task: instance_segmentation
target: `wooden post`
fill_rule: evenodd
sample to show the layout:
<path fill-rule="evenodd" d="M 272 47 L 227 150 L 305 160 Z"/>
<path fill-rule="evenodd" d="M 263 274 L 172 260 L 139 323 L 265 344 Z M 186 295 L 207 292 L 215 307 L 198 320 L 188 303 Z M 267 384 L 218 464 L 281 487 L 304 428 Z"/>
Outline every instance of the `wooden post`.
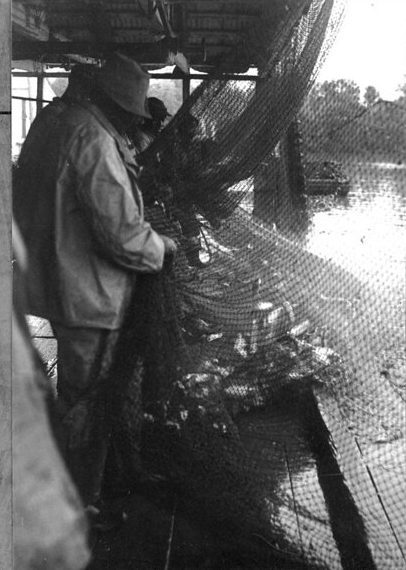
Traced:
<path fill-rule="evenodd" d="M 41 73 L 37 78 L 37 92 L 36 97 L 37 101 L 36 102 L 36 114 L 38 115 L 41 110 L 42 110 L 43 106 L 43 90 L 44 80 L 43 76 L 41 71 Z"/>
<path fill-rule="evenodd" d="M 27 103 L 26 99 L 21 101 L 22 105 L 22 136 L 23 140 L 25 140 L 27 133 Z"/>
<path fill-rule="evenodd" d="M 274 205 L 275 194 L 278 182 L 278 166 L 279 160 L 276 152 L 272 152 L 260 163 L 256 169 L 254 177 L 253 215 L 261 220 L 270 224 L 275 221 L 275 203 Z M 261 98 L 261 90 L 266 89 L 267 86 L 257 82 L 255 89 L 255 97 Z M 266 108 L 260 110 L 261 114 L 266 112 Z M 264 121 L 268 120 L 268 116 L 263 116 Z"/>
<path fill-rule="evenodd" d="M 304 205 L 305 181 L 302 154 L 302 139 L 300 129 L 300 122 L 296 118 L 289 126 L 286 136 L 286 149 L 287 161 L 289 164 L 289 173 L 292 201 L 296 205 Z"/>
<path fill-rule="evenodd" d="M 11 41 L 11 0 L 1 0 L 0 5 L 0 84 L 2 88 L 0 92 L 0 245 L 0 277 L 1 281 L 0 296 L 0 553 L 1 567 L 7 570 L 12 569 L 12 484 L 11 401 L 11 305 L 12 301 L 11 224 L 11 99 L 10 95 Z"/>
<path fill-rule="evenodd" d="M 273 152 L 257 169 L 254 180 L 254 216 L 270 224 L 275 224 L 283 233 L 296 234 L 306 229 L 308 221 L 304 195 L 305 185 L 301 153 L 299 128 L 295 120 L 289 127 L 286 134 Z"/>
<path fill-rule="evenodd" d="M 283 232 L 296 233 L 307 227 L 307 218 L 305 209 L 304 188 L 305 182 L 302 161 L 299 128 L 296 119 L 288 128 L 286 133 L 275 149 L 257 168 L 254 178 L 254 204 L 253 215 L 269 224 L 275 224 Z M 260 97 L 260 90 L 265 87 L 258 82 L 256 86 L 256 95 Z M 263 121 L 269 120 L 265 115 Z"/>
<path fill-rule="evenodd" d="M 277 213 L 275 222 L 281 231 L 294 237 L 298 236 L 307 229 L 308 223 L 308 217 L 306 209 L 306 203 L 304 194 L 305 190 L 305 179 L 302 160 L 301 142 L 299 125 L 296 119 L 289 126 L 285 135 L 280 144 L 281 152 L 280 171 L 279 204 L 279 209 Z"/>
<path fill-rule="evenodd" d="M 185 76 L 182 80 L 182 101 L 185 102 L 186 100 L 190 95 L 190 78 L 187 76 Z"/>
<path fill-rule="evenodd" d="M 277 216 L 277 208 L 278 198 L 280 158 L 277 149 L 273 152 L 256 168 L 254 179 L 254 202 L 253 215 L 258 218 L 270 224 L 276 222 Z"/>

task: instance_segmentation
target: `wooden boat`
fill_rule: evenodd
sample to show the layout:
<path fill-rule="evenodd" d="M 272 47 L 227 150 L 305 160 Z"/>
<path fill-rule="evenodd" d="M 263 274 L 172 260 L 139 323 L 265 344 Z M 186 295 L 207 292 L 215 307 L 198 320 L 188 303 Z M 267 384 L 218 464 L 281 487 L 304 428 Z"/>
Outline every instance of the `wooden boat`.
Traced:
<path fill-rule="evenodd" d="M 310 195 L 335 195 L 343 197 L 347 195 L 350 189 L 350 183 L 349 179 L 344 172 L 341 164 L 334 161 L 305 161 L 303 165 L 305 177 L 305 194 Z"/>
<path fill-rule="evenodd" d="M 306 195 L 331 195 L 333 194 L 342 197 L 344 197 L 348 195 L 350 188 L 350 182 L 346 180 L 310 178 L 306 180 Z"/>

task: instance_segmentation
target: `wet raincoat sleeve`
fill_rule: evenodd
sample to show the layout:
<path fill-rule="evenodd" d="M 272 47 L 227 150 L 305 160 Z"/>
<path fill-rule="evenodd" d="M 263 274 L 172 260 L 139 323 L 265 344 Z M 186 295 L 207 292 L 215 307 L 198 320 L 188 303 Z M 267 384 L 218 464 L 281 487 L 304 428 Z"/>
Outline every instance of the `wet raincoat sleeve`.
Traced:
<path fill-rule="evenodd" d="M 75 137 L 69 153 L 68 166 L 73 166 L 77 196 L 80 206 L 91 229 L 98 253 L 125 269 L 149 273 L 158 271 L 162 268 L 165 248 L 163 240 L 144 219 L 144 210 L 142 198 L 136 182 L 136 164 L 124 156 L 116 140 L 112 137 L 95 129 L 95 132 L 83 131 Z"/>

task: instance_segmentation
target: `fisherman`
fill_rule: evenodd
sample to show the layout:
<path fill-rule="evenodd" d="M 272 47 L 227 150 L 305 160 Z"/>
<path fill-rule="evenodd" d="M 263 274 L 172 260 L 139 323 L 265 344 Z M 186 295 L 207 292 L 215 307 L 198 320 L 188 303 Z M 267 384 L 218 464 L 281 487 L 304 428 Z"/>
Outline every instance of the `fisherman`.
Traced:
<path fill-rule="evenodd" d="M 109 380 L 108 372 L 130 297 L 139 273 L 158 273 L 166 260 L 176 253 L 176 245 L 173 240 L 154 231 L 144 218 L 143 200 L 138 187 L 139 169 L 128 133 L 129 127 L 151 118 L 146 100 L 150 76 L 133 60 L 121 54 L 113 54 L 97 73 L 93 88 L 86 97 L 70 101 L 60 113 L 55 115 L 52 124 L 39 115 L 32 127 L 21 152 L 15 190 L 16 200 L 15 215 L 28 250 L 28 313 L 49 320 L 58 343 L 58 402 L 63 425 L 62 451 L 85 504 L 94 504 L 100 496 L 108 445 L 102 424 L 95 431 L 94 424 L 99 386 Z"/>
<path fill-rule="evenodd" d="M 141 181 L 141 187 L 144 191 L 144 199 L 148 205 L 152 205 L 155 200 L 162 204 L 171 219 L 176 221 L 180 229 L 187 261 L 190 266 L 201 267 L 205 265 L 200 261 L 199 253 L 201 248 L 200 235 L 200 224 L 196 216 L 196 210 L 188 191 L 188 186 L 184 184 L 184 179 L 193 179 L 193 167 L 195 163 L 191 143 L 198 138 L 198 121 L 192 114 L 187 113 L 176 126 L 173 132 L 175 138 L 170 142 L 170 133 L 166 142 L 172 145 L 163 155 L 159 152 L 154 155 L 152 164 L 147 162 L 152 156 L 148 157 Z M 159 98 L 151 97 L 147 101 L 152 118 L 137 126 L 132 135 L 133 140 L 138 152 L 143 153 L 153 142 L 161 131 L 167 118 L 170 116 L 164 103 Z M 144 164 L 144 156 L 140 159 Z M 181 177 L 176 176 L 180 171 Z"/>
<path fill-rule="evenodd" d="M 151 115 L 151 119 L 147 119 L 140 125 L 138 127 L 133 134 L 133 140 L 138 152 L 143 152 L 155 139 L 159 134 L 162 129 L 167 118 L 171 116 L 162 100 L 155 97 L 150 97 L 147 99 L 149 112 Z"/>
<path fill-rule="evenodd" d="M 45 106 L 35 118 L 27 137 L 30 141 L 29 146 L 34 146 L 38 143 L 40 144 L 44 132 L 53 127 L 58 117 L 66 108 L 69 104 L 83 100 L 88 100 L 90 92 L 94 84 L 94 79 L 97 68 L 93 65 L 87 64 L 77 64 L 72 69 L 70 73 L 67 88 L 61 97 L 55 97 L 49 104 Z M 19 174 L 18 163 L 13 163 L 13 190 L 17 185 L 17 181 Z M 14 208 L 17 213 L 22 209 L 16 205 L 16 200 L 18 203 L 19 195 L 13 195 Z M 40 124 L 39 128 L 36 127 Z"/>
<path fill-rule="evenodd" d="M 196 156 L 194 151 L 198 145 L 200 151 L 199 138 L 199 134 L 198 130 L 199 122 L 194 115 L 190 113 L 186 113 L 176 127 L 175 134 L 176 143 L 172 151 L 177 154 L 171 159 L 169 165 L 168 161 L 164 162 L 164 169 L 170 172 L 175 164 L 180 168 L 182 183 L 177 185 L 174 191 L 174 215 L 180 224 L 184 241 L 185 252 L 189 265 L 194 267 L 201 268 L 205 265 L 200 259 L 201 242 L 200 235 L 200 224 L 197 214 L 196 208 L 187 181 L 194 179 L 194 171 L 196 164 L 200 159 L 200 156 Z M 176 172 L 172 174 L 172 178 L 177 179 Z"/>
<path fill-rule="evenodd" d="M 55 116 L 59 115 L 66 107 L 69 104 L 82 101 L 89 100 L 90 94 L 93 87 L 97 69 L 94 65 L 88 64 L 77 64 L 72 69 L 70 73 L 67 88 L 61 97 L 56 97 L 45 107 L 41 111 L 34 120 L 33 125 L 40 122 L 43 126 L 45 122 L 52 124 Z M 42 130 L 31 127 L 29 137 L 31 138 L 38 132 Z"/>

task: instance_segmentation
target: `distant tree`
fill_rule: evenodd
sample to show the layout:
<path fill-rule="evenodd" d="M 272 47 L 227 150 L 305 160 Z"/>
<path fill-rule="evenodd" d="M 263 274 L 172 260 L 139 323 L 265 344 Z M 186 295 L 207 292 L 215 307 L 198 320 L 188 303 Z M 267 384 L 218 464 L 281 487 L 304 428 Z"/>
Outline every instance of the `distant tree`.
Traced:
<path fill-rule="evenodd" d="M 302 128 L 304 155 L 309 160 L 339 160 L 346 156 L 364 160 L 381 160 L 399 162 L 406 154 L 406 130 L 404 126 L 406 119 L 406 83 L 399 87 L 400 97 L 395 101 L 384 101 L 375 87 L 368 85 L 361 100 L 360 88 L 353 81 L 337 80 L 315 85 L 305 102 L 299 116 Z"/>
<path fill-rule="evenodd" d="M 403 106 L 406 106 L 406 82 L 398 86 L 397 90 L 400 94 L 400 95 L 397 100 L 397 103 Z"/>
<path fill-rule="evenodd" d="M 360 105 L 360 94 L 361 96 L 360 88 L 357 83 L 351 80 L 340 79 L 338 80 L 327 81 L 320 85 L 320 94 L 326 98 L 330 98 L 340 102 L 341 106 L 348 108 Z"/>
<path fill-rule="evenodd" d="M 372 106 L 379 98 L 380 100 L 380 95 L 378 91 L 374 86 L 370 85 L 366 87 L 364 94 L 364 104 L 368 107 Z"/>
<path fill-rule="evenodd" d="M 405 82 L 399 85 L 397 89 L 401 94 L 401 96 L 406 97 L 406 76 L 405 78 Z"/>
<path fill-rule="evenodd" d="M 364 109 L 361 100 L 361 92 L 359 86 L 353 81 L 341 79 L 319 84 L 312 90 L 303 107 L 300 117 L 308 136 L 305 136 L 305 147 L 311 154 L 322 154 L 330 155 L 338 150 L 342 152 L 350 153 L 355 151 L 356 137 L 349 137 L 347 132 L 347 136 L 344 136 L 345 126 Z"/>

